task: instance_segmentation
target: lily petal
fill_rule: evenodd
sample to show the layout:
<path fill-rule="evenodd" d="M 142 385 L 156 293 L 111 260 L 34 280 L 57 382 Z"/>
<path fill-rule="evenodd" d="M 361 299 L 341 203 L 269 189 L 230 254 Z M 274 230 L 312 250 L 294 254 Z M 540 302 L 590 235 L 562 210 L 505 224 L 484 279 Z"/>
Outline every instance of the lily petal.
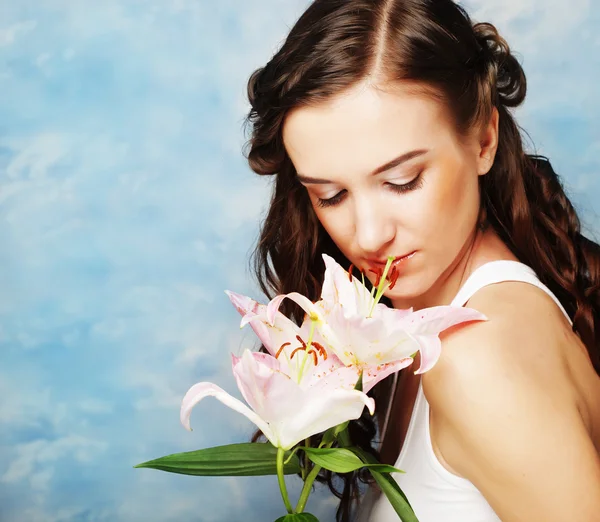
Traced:
<path fill-rule="evenodd" d="M 185 395 L 182 404 L 180 412 L 180 421 L 187 430 L 191 431 L 190 420 L 191 411 L 195 405 L 208 396 L 212 396 L 235 411 L 245 416 L 258 427 L 273 444 L 277 445 L 277 441 L 269 425 L 247 406 L 237 399 L 233 397 L 218 386 L 209 382 L 201 382 L 192 386 Z"/>
<path fill-rule="evenodd" d="M 409 366 L 413 363 L 413 359 L 409 357 L 396 362 L 380 365 L 370 365 L 363 370 L 363 392 L 367 393 L 379 382 L 388 376 Z"/>
<path fill-rule="evenodd" d="M 354 420 L 360 417 L 365 406 L 369 409 L 370 413 L 374 414 L 375 401 L 359 390 L 336 389 L 328 390 L 326 394 L 320 387 L 311 388 L 311 393 L 305 393 L 304 399 L 293 415 L 287 418 L 285 424 L 280 425 L 279 436 L 282 449 L 289 449 L 298 442 L 314 434 L 323 432 L 331 427 L 342 423 L 348 420 Z"/>
<path fill-rule="evenodd" d="M 405 316 L 398 323 L 398 327 L 406 330 L 412 334 L 417 335 L 437 335 L 443 331 L 455 325 L 470 321 L 485 321 L 489 319 L 483 314 L 473 309 L 454 306 L 436 306 L 417 311 Z"/>
<path fill-rule="evenodd" d="M 340 265 L 331 257 L 326 254 L 322 254 L 326 269 L 321 294 L 321 299 L 328 304 L 341 304 L 344 308 L 347 314 L 360 314 L 365 317 L 373 304 L 373 298 L 365 286 L 356 277 L 352 276 Z"/>
<path fill-rule="evenodd" d="M 441 341 L 437 335 L 422 336 L 413 336 L 413 337 L 419 345 L 419 350 L 421 358 L 420 368 L 413 373 L 417 374 L 421 374 L 430 370 L 437 362 L 441 354 L 441 347 L 442 349 Z"/>
<path fill-rule="evenodd" d="M 260 304 L 249 297 L 230 291 L 225 291 L 230 300 L 238 312 L 243 316 L 240 324 L 240 328 L 249 323 L 251 327 L 261 342 L 270 353 L 275 349 L 271 344 L 269 333 L 267 328 L 262 322 L 253 320 L 260 317 L 260 314 L 266 310 L 266 306 Z"/>
<path fill-rule="evenodd" d="M 292 293 L 278 295 L 269 302 L 267 306 L 267 320 L 272 326 L 275 321 L 275 315 L 284 299 L 288 298 L 295 302 L 312 318 L 322 321 L 323 319 L 320 309 L 306 297 L 297 292 L 290 292 Z"/>
<path fill-rule="evenodd" d="M 279 362 L 273 356 L 266 354 L 259 354 L 246 349 L 240 359 L 232 355 L 233 373 L 240 392 L 252 410 L 264 421 L 271 424 L 289 415 L 286 398 L 290 395 L 295 393 L 298 385 L 291 380 L 289 376 L 279 371 Z"/>
<path fill-rule="evenodd" d="M 256 301 L 251 298 L 235 292 L 227 290 L 224 290 L 226 294 L 239 313 L 243 316 L 249 312 L 256 312 L 259 305 Z"/>
<path fill-rule="evenodd" d="M 333 353 L 328 353 L 328 356 L 326 360 L 321 360 L 317 366 L 313 368 L 311 372 L 306 374 L 302 380 L 302 386 L 306 388 L 315 385 L 320 380 L 339 369 L 345 367 L 344 363 Z M 355 374 L 354 384 L 351 387 L 352 389 L 356 383 L 357 377 L 356 371 Z"/>
<path fill-rule="evenodd" d="M 329 393 L 327 389 L 344 389 L 353 390 L 358 380 L 358 369 L 353 366 L 342 366 L 333 370 L 328 373 L 324 373 L 318 380 L 311 382 L 302 382 L 302 388 L 310 388 L 312 393 L 316 390 L 322 390 L 324 394 Z"/>

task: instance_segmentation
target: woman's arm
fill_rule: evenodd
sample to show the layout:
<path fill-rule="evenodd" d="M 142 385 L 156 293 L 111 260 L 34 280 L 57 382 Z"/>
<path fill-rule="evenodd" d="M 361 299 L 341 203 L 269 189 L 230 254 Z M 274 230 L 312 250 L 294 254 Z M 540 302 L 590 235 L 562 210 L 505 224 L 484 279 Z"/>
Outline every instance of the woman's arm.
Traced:
<path fill-rule="evenodd" d="M 511 322 L 499 320 L 471 325 L 453 333 L 444 341 L 443 354 L 437 366 L 423 377 L 425 391 L 435 419 L 435 442 L 445 462 L 479 489 L 503 522 L 562 522 L 566 520 L 581 522 L 596 522 L 600 520 L 600 459 L 578 410 L 575 391 L 570 381 L 558 341 L 559 336 L 547 329 L 534 328 L 523 319 L 511 318 Z"/>

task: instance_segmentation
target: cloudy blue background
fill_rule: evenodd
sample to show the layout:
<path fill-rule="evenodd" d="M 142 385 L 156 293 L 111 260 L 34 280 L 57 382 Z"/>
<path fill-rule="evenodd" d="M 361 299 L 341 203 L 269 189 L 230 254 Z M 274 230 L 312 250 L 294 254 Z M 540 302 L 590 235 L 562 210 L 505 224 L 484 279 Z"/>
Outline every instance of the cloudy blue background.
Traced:
<path fill-rule="evenodd" d="M 197 478 L 131 468 L 135 464 L 164 454 L 248 439 L 253 426 L 217 402 L 208 400 L 194 410 L 193 433 L 186 432 L 177 421 L 180 401 L 188 387 L 199 380 L 211 380 L 234 392 L 228 354 L 255 344 L 251 334 L 237 328 L 238 318 L 222 291 L 227 288 L 258 296 L 247 262 L 269 194 L 269 183 L 251 173 L 242 156 L 246 77 L 269 58 L 307 2 L 298 0 L 101 0 L 0 0 L 0 520 L 4 522 L 269 521 L 283 513 L 274 478 Z M 530 87 L 528 99 L 517 115 L 539 153 L 549 155 L 557 171 L 561 173 L 590 233 L 598 231 L 600 140 L 598 82 L 600 78 L 600 9 L 594 0 L 474 0 L 464 3 L 476 19 L 495 22 L 525 65 Z M 324 521 L 332 520 L 335 501 L 322 487 L 308 505 Z M 294 497 L 298 491 L 298 480 L 290 479 Z"/>

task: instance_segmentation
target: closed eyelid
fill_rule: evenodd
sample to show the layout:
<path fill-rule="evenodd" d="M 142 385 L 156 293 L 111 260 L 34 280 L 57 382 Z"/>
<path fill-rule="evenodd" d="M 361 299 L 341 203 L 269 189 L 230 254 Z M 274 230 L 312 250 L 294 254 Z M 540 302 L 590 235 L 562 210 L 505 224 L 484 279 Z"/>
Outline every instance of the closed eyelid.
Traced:
<path fill-rule="evenodd" d="M 428 149 L 417 149 L 405 153 L 377 168 L 370 173 L 371 176 L 375 176 L 382 173 L 390 171 L 399 166 L 406 163 L 410 163 L 413 159 L 425 156 L 431 151 Z M 324 184 L 331 183 L 331 181 L 326 179 L 309 176 L 297 172 L 297 179 L 304 184 Z"/>

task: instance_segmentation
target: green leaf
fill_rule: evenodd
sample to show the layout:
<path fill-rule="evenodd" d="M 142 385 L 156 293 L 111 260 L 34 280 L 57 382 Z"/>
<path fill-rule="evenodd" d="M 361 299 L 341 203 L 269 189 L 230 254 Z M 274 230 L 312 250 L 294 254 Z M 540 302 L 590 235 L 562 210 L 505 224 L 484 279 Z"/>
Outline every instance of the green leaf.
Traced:
<path fill-rule="evenodd" d="M 369 468 L 369 471 L 377 483 L 400 518 L 402 522 L 419 522 L 407 498 L 395 480 L 388 474 L 375 469 Z M 354 447 L 350 449 L 364 461 L 369 463 L 373 463 L 377 462 L 373 456 L 359 448 Z"/>
<path fill-rule="evenodd" d="M 368 469 L 400 518 L 402 522 L 419 522 L 408 500 L 394 479 L 388 474 L 384 474 L 374 470 Z"/>
<path fill-rule="evenodd" d="M 137 468 L 151 468 L 174 473 L 201 476 L 243 476 L 276 475 L 277 471 L 276 466 L 277 448 L 269 443 L 240 443 L 169 455 L 133 466 Z M 299 459 L 295 454 L 284 467 L 284 475 L 300 473 Z M 289 456 L 290 452 L 286 452 L 285 459 Z"/>
<path fill-rule="evenodd" d="M 289 514 L 279 518 L 274 522 L 319 522 L 317 518 L 313 515 L 308 513 L 301 513 Z"/>
<path fill-rule="evenodd" d="M 365 467 L 383 472 L 403 472 L 403 471 L 388 465 L 375 462 L 373 463 L 366 463 L 351 451 L 345 448 L 302 448 L 312 462 L 328 470 L 338 473 L 347 473 Z"/>
<path fill-rule="evenodd" d="M 321 447 L 334 441 L 335 439 L 336 432 L 337 426 L 335 426 L 330 428 L 325 432 L 319 445 L 319 447 Z"/>
<path fill-rule="evenodd" d="M 336 436 L 346 430 L 349 424 L 349 421 L 347 421 L 334 427 L 334 436 Z"/>
<path fill-rule="evenodd" d="M 347 427 L 338 433 L 336 433 L 336 437 L 338 441 L 338 446 L 341 447 L 347 447 L 352 445 L 352 441 L 351 441 L 348 429 L 347 430 Z"/>

